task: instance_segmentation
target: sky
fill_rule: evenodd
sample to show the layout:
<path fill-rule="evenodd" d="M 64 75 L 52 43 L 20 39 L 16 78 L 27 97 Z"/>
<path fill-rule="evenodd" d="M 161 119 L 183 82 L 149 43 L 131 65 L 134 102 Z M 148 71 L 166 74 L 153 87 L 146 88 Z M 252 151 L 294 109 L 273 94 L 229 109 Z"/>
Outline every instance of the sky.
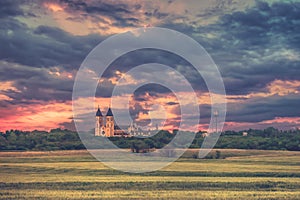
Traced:
<path fill-rule="evenodd" d="M 72 106 L 72 96 L 74 80 L 81 64 L 88 54 L 101 42 L 113 35 L 130 31 L 136 28 L 159 27 L 171 29 L 183 33 L 192 38 L 204 47 L 218 67 L 224 83 L 227 102 L 227 115 L 223 130 L 233 130 L 260 129 L 272 126 L 283 130 L 300 128 L 300 1 L 286 1 L 270 0 L 264 1 L 210 0 L 189 0 L 147 1 L 133 0 L 128 1 L 96 0 L 0 0 L 0 131 L 13 129 L 24 130 L 47 130 L 58 128 L 74 129 Z M 189 81 L 197 95 L 201 116 L 199 129 L 206 130 L 211 116 L 211 98 L 203 79 L 195 74 L 194 70 L 186 60 L 168 52 L 147 49 L 125 54 L 114 61 L 99 80 L 98 88 L 95 97 L 95 111 L 99 104 L 104 115 L 109 107 L 113 88 L 119 84 L 118 80 L 125 77 L 128 86 L 135 85 L 138 77 L 125 76 L 127 72 L 135 66 L 147 63 L 161 63 L 175 69 Z M 139 88 L 133 93 L 124 93 L 117 98 L 112 111 L 130 112 L 132 118 L 139 124 L 152 126 L 156 125 L 149 118 L 159 121 L 162 116 L 168 117 L 162 127 L 169 130 L 177 128 L 181 118 L 179 101 L 171 90 L 157 84 L 149 84 Z M 145 76 L 152 77 L 160 77 L 159 73 L 149 71 Z M 124 98 L 130 99 L 130 108 L 123 107 Z M 186 98 L 190 97 L 189 91 L 178 92 Z M 85 102 L 85 98 L 77 99 L 77 101 Z M 82 107 L 82 115 L 87 115 Z M 178 43 L 178 49 L 183 44 Z"/>

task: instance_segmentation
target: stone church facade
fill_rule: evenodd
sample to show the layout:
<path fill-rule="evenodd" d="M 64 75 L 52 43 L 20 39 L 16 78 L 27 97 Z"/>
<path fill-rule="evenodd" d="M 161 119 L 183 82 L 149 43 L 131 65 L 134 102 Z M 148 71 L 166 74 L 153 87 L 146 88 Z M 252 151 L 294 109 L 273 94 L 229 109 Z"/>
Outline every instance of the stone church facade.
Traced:
<path fill-rule="evenodd" d="M 109 108 L 106 115 L 104 117 L 102 114 L 99 107 L 96 113 L 96 117 L 95 132 L 95 136 L 112 137 L 117 136 L 115 135 L 121 134 L 116 130 L 117 128 L 115 125 L 113 113 L 112 114 L 111 108 Z"/>
<path fill-rule="evenodd" d="M 111 108 L 109 108 L 105 116 L 103 116 L 101 111 L 99 107 L 96 113 L 95 132 L 95 136 L 110 137 L 123 137 L 142 136 L 149 136 L 150 134 L 150 130 L 146 132 L 142 131 L 135 123 L 133 123 L 129 126 L 125 127 L 123 130 L 118 126 L 115 123 L 113 114 Z M 123 131 L 126 130 L 127 132 Z"/>

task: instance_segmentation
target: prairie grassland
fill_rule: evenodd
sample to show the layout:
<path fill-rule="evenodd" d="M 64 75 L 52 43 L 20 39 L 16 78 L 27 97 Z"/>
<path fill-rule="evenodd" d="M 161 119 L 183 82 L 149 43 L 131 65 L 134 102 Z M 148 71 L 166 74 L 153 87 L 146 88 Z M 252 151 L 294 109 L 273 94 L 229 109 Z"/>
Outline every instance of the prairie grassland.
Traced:
<path fill-rule="evenodd" d="M 191 149 L 181 159 L 159 171 L 141 174 L 129 174 L 110 169 L 90 156 L 86 151 L 27 152 L 0 152 L 0 199 L 157 199 L 161 198 L 166 199 L 300 199 L 300 152 L 276 151 L 236 150 L 219 150 L 226 159 L 194 159 L 189 157 L 196 151 Z"/>

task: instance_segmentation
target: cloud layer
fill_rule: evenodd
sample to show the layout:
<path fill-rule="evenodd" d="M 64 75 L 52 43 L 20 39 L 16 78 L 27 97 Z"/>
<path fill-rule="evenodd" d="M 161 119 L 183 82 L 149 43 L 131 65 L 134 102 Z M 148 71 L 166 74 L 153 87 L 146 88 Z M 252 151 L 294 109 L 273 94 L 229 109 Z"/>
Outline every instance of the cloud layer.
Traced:
<path fill-rule="evenodd" d="M 15 1 L 1 0 L 0 5 L 0 92 L 1 130 L 13 128 L 36 129 L 47 129 L 58 126 L 68 126 L 72 123 L 71 100 L 74 80 L 76 73 L 87 54 L 100 42 L 111 35 L 140 27 L 157 26 L 174 29 L 188 35 L 203 45 L 219 67 L 226 89 L 228 102 L 227 129 L 243 129 L 270 126 L 286 129 L 299 127 L 300 67 L 300 3 L 296 1 L 249 1 L 242 3 L 238 1 L 192 1 L 188 3 L 184 1 L 162 1 L 158 2 L 146 1 L 83 1 L 79 0 Z M 129 53 L 121 57 L 113 62 L 100 81 L 96 95 L 98 102 L 105 110 L 109 106 L 108 100 L 119 79 L 129 70 L 138 65 L 153 62 L 164 64 L 175 69 L 187 78 L 198 95 L 201 112 L 201 127 L 206 128 L 210 118 L 211 111 L 210 100 L 205 83 L 189 63 L 177 56 L 167 52 L 147 49 Z M 127 97 L 132 95 L 131 114 L 137 121 L 146 122 L 151 113 L 159 120 L 159 108 L 155 114 L 151 105 L 160 104 L 168 116 L 167 128 L 177 128 L 180 117 L 178 101 L 168 89 L 153 84 L 142 87 L 133 94 L 122 94 Z M 47 113 L 44 109 L 46 105 L 52 105 L 49 116 L 53 116 L 50 121 L 46 120 Z M 135 80 L 128 80 L 128 85 L 134 84 Z M 127 110 L 119 106 L 122 112 Z M 178 49 L 182 45 L 178 41 Z M 61 113 L 56 116 L 53 112 Z M 29 126 L 30 119 L 34 120 Z"/>

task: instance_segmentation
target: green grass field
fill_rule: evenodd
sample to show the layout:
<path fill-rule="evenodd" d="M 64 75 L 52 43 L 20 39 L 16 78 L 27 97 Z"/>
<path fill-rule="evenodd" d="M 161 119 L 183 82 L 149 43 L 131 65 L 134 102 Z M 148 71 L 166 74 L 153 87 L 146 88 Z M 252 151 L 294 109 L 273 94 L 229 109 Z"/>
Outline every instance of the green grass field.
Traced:
<path fill-rule="evenodd" d="M 129 174 L 110 169 L 94 159 L 85 151 L 26 152 L 0 152 L 0 199 L 7 199 L 300 199 L 300 152 L 244 150 L 224 150 L 219 150 L 226 159 L 193 159 L 191 155 L 196 150 L 191 150 L 176 162 L 159 171 L 142 174 Z"/>

